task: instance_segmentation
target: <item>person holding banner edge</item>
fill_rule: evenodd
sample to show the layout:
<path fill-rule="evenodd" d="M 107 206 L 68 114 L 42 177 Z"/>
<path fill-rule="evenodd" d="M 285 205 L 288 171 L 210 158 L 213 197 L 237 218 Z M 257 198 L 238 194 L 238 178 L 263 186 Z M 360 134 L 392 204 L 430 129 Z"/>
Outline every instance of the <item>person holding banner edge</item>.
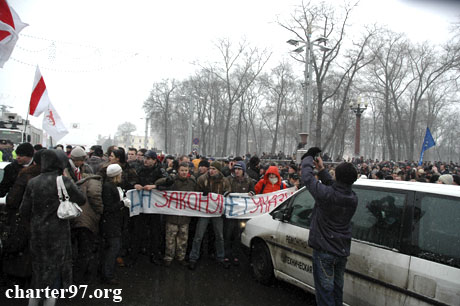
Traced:
<path fill-rule="evenodd" d="M 186 266 L 185 258 L 187 247 L 189 228 L 191 217 L 187 216 L 173 215 L 166 215 L 165 246 L 165 254 L 163 262 L 166 267 L 170 266 L 175 257 L 180 265 Z M 158 190 L 190 191 L 196 191 L 197 185 L 194 176 L 189 176 L 190 167 L 188 162 L 183 162 L 179 164 L 178 174 L 174 179 L 172 185 L 167 182 L 167 178 L 160 179 L 155 182 Z"/>
<path fill-rule="evenodd" d="M 238 256 L 240 248 L 241 233 L 239 224 L 240 220 L 228 218 L 224 218 L 224 227 L 225 263 L 227 266 L 231 261 L 235 266 L 239 265 L 239 261 Z M 234 175 L 229 177 L 229 181 L 232 193 L 247 193 L 250 197 L 255 195 L 254 189 L 255 181 L 246 175 L 246 164 L 242 161 L 237 161 L 233 167 Z"/>
<path fill-rule="evenodd" d="M 191 251 L 189 257 L 189 269 L 193 270 L 196 268 L 196 264 L 200 254 L 201 244 L 204 235 L 208 224 L 211 220 L 215 235 L 216 258 L 218 263 L 222 264 L 225 268 L 229 267 L 228 263 L 224 262 L 225 254 L 223 234 L 223 216 L 217 217 L 200 217 L 197 224 Z M 213 161 L 210 165 L 208 173 L 204 174 L 198 178 L 197 185 L 197 191 L 203 192 L 203 195 L 208 195 L 210 192 L 223 195 L 229 193 L 231 189 L 228 179 L 224 177 L 221 171 L 222 165 L 217 161 Z"/>

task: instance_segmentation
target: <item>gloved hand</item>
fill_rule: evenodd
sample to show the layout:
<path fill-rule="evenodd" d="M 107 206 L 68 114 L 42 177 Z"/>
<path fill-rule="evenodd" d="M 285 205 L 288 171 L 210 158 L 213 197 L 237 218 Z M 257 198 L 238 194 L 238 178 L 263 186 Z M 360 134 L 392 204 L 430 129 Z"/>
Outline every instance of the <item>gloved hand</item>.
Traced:
<path fill-rule="evenodd" d="M 315 158 L 315 156 L 321 152 L 323 151 L 320 148 L 316 147 L 312 147 L 310 148 L 309 148 L 307 152 L 303 155 L 301 159 L 303 160 L 304 158 L 308 156 L 313 156 L 311 157 Z"/>
<path fill-rule="evenodd" d="M 252 197 L 253 196 L 256 194 L 252 191 L 251 191 L 247 194 Z"/>
<path fill-rule="evenodd" d="M 227 191 L 223 194 L 223 197 L 227 197 L 230 193 L 231 192 Z"/>
<path fill-rule="evenodd" d="M 209 191 L 204 191 L 202 192 L 203 196 L 208 196 Z"/>

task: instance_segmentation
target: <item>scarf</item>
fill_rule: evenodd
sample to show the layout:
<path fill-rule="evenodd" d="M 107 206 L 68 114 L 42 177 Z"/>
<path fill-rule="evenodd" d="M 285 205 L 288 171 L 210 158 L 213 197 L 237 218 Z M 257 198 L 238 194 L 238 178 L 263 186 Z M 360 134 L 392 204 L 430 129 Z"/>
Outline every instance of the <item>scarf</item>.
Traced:
<path fill-rule="evenodd" d="M 74 172 L 74 174 L 78 182 L 81 178 L 81 172 L 79 168 L 75 166 L 72 160 L 70 158 L 69 160 L 69 164 L 70 164 L 72 169 Z"/>

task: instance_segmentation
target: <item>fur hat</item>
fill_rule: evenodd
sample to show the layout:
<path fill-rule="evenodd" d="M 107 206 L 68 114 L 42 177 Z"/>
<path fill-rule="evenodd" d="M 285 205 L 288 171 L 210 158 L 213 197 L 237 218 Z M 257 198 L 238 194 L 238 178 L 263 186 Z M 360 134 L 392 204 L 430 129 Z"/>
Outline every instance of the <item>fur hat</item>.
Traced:
<path fill-rule="evenodd" d="M 33 157 L 34 153 L 34 150 L 33 146 L 29 143 L 21 143 L 16 149 L 16 154 L 22 156 Z"/>
<path fill-rule="evenodd" d="M 198 167 L 203 167 L 201 166 L 209 168 L 210 166 L 210 165 L 209 161 L 205 160 L 201 160 L 198 165 Z"/>
<path fill-rule="evenodd" d="M 81 147 L 77 146 L 73 149 L 72 150 L 70 156 L 72 160 L 84 160 L 86 157 L 86 152 Z"/>
<path fill-rule="evenodd" d="M 107 176 L 110 177 L 114 177 L 122 173 L 122 169 L 120 165 L 118 164 L 110 164 L 107 168 Z"/>
<path fill-rule="evenodd" d="M 458 185 L 460 185 L 460 176 L 455 174 L 451 176 L 453 176 L 453 181 Z"/>
<path fill-rule="evenodd" d="M 210 166 L 216 168 L 220 173 L 222 169 L 222 167 L 221 163 L 217 161 L 213 161 L 210 165 Z"/>

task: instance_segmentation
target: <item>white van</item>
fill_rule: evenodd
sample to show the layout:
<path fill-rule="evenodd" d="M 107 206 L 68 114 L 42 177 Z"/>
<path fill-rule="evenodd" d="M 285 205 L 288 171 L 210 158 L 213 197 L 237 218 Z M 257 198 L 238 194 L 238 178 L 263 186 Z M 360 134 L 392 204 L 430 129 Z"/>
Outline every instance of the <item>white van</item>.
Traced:
<path fill-rule="evenodd" d="M 346 265 L 343 302 L 349 305 L 460 305 L 460 186 L 410 182 L 369 180 L 360 179 L 352 187 L 358 197 L 358 208 L 352 220 L 352 237 L 351 254 Z M 312 270 L 312 250 L 307 244 L 314 200 L 304 187 L 270 213 L 249 220 L 242 235 L 242 244 L 249 248 L 251 265 L 256 278 L 263 283 L 270 283 L 275 277 L 293 284 L 313 293 L 315 292 Z"/>

